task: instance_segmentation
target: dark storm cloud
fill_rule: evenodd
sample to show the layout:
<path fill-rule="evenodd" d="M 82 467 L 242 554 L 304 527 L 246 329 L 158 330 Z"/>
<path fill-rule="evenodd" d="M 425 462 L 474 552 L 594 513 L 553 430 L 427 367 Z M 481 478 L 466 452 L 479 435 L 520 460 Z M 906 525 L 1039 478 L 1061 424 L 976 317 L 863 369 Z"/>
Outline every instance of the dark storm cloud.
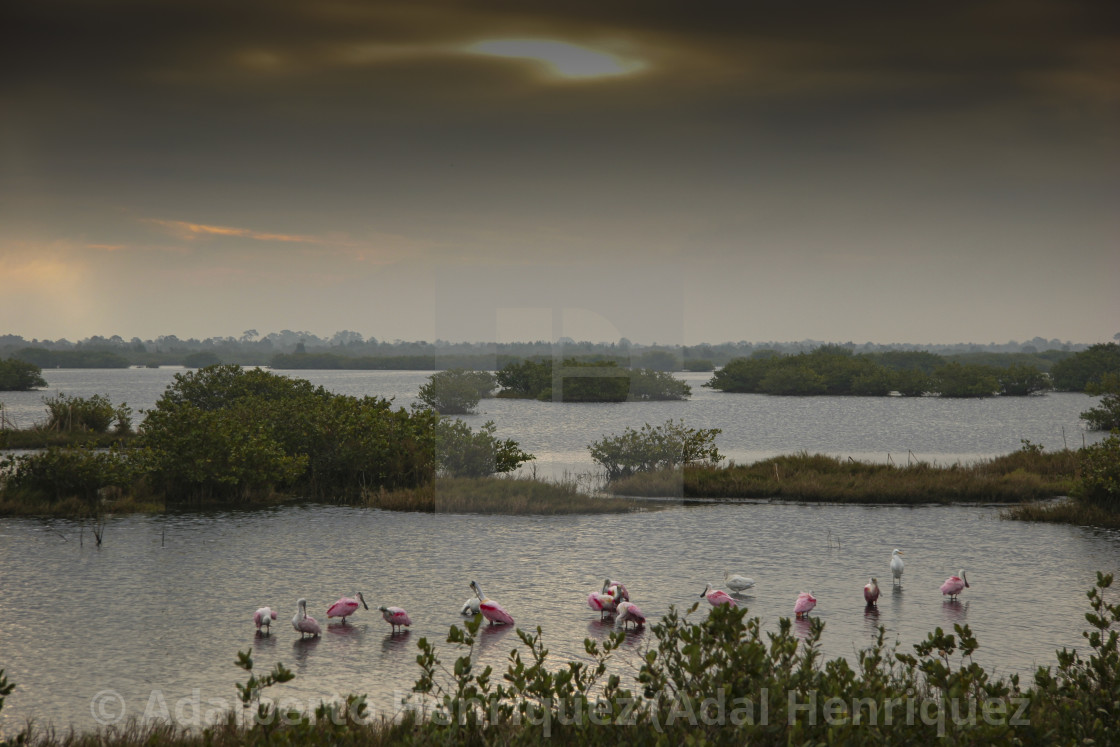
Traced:
<path fill-rule="evenodd" d="M 732 261 L 794 274 L 833 261 L 901 268 L 913 259 L 949 267 L 983 248 L 1036 256 L 1068 243 L 1097 263 L 1114 248 L 1120 93 L 1120 6 L 1111 2 L 776 3 L 522 2 L 247 0 L 18 0 L 0 9 L 0 253 L 35 255 L 47 244 L 113 246 L 114 273 L 139 275 L 151 265 L 128 264 L 129 251 L 171 244 L 166 226 L 210 227 L 175 255 L 199 269 L 226 260 L 248 276 L 261 256 L 290 257 L 304 245 L 378 258 L 415 256 L 431 262 L 566 263 L 609 256 L 624 268 L 638 255 L 670 265 L 683 257 L 722 276 Z M 629 64 L 628 73 L 580 80 L 551 75 L 543 62 L 470 53 L 468 46 L 488 39 L 549 39 L 610 53 Z M 273 247 L 259 237 L 305 238 Z"/>

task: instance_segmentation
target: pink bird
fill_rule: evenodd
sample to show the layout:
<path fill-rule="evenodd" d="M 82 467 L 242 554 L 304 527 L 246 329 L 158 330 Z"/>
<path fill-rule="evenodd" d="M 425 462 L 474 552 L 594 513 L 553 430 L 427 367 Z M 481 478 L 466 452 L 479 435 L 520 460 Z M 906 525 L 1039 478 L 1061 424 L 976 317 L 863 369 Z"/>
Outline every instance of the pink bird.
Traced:
<path fill-rule="evenodd" d="M 707 584 L 704 591 L 701 596 L 706 598 L 712 606 L 728 605 L 737 606 L 736 601 L 728 594 L 725 591 L 713 589 L 710 584 Z"/>
<path fill-rule="evenodd" d="M 327 613 L 327 618 L 340 617 L 342 621 L 345 625 L 347 617 L 352 615 L 361 606 L 368 610 L 369 608 L 365 601 L 361 592 L 357 592 L 356 598 L 346 597 L 342 597 L 328 608 Z"/>
<path fill-rule="evenodd" d="M 253 619 L 258 633 L 260 633 L 262 628 L 265 628 L 264 635 L 270 634 L 270 625 L 271 621 L 277 619 L 277 612 L 273 610 L 269 607 L 265 606 L 258 609 L 254 614 Z"/>
<path fill-rule="evenodd" d="M 614 614 L 617 608 L 618 598 L 614 592 L 618 592 L 618 587 L 611 587 L 609 579 L 605 580 L 601 591 L 596 592 L 592 592 L 588 595 L 587 604 L 594 610 L 600 612 L 600 619 L 610 615 Z"/>
<path fill-rule="evenodd" d="M 943 595 L 948 595 L 951 601 L 956 599 L 957 595 L 959 595 L 964 588 L 970 588 L 965 572 L 963 569 L 959 571 L 959 576 L 951 576 L 941 585 L 940 589 Z"/>
<path fill-rule="evenodd" d="M 617 600 L 630 601 L 630 597 L 626 588 L 625 585 L 608 580 L 606 583 L 607 588 L 604 590 Z"/>
<path fill-rule="evenodd" d="M 297 612 L 291 621 L 295 630 L 301 633 L 301 639 L 308 635 L 315 637 L 321 635 L 321 629 L 319 623 L 313 618 L 307 615 L 306 610 L 306 599 L 300 599 L 297 603 Z"/>
<path fill-rule="evenodd" d="M 810 592 L 801 592 L 795 604 L 794 610 L 797 619 L 801 619 L 808 616 L 808 613 L 816 606 L 817 600 Z"/>
<path fill-rule="evenodd" d="M 501 605 L 485 596 L 480 587 L 476 581 L 471 581 L 470 585 L 480 600 L 479 609 L 482 615 L 492 624 L 514 624 L 513 618 Z"/>
<path fill-rule="evenodd" d="M 880 595 L 880 590 L 876 578 L 872 577 L 867 585 L 864 586 L 863 591 L 864 597 L 868 605 L 871 606 L 875 606 Z"/>
<path fill-rule="evenodd" d="M 407 627 L 411 625 L 411 620 L 406 611 L 399 607 L 391 607 L 381 606 L 377 608 L 382 612 L 383 619 L 391 625 L 393 634 L 397 632 L 400 627 Z"/>
<path fill-rule="evenodd" d="M 635 629 L 642 627 L 647 619 L 639 608 L 635 604 L 624 600 L 618 603 L 618 614 L 615 622 L 615 626 L 625 628 L 628 623 L 634 623 Z"/>

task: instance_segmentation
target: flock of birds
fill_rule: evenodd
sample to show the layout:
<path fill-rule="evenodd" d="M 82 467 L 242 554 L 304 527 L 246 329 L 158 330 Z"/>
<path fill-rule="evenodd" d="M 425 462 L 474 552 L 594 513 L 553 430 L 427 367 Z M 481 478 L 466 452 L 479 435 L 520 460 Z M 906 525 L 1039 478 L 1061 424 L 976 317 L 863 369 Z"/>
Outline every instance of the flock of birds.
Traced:
<path fill-rule="evenodd" d="M 632 602 L 626 586 L 607 577 L 600 589 L 589 593 L 587 603 L 591 609 L 600 613 L 600 620 L 614 619 L 614 626 L 625 629 L 632 624 L 636 630 L 645 624 L 646 618 L 638 606 Z M 515 620 L 499 603 L 486 596 L 477 582 L 472 580 L 469 585 L 474 593 L 459 610 L 465 616 L 481 615 L 492 625 L 513 625 Z M 728 605 L 737 606 L 735 595 L 740 595 L 755 586 L 755 580 L 737 574 L 725 573 L 724 584 L 731 593 L 707 584 L 701 595 L 713 606 Z M 342 624 L 361 607 L 370 609 L 360 591 L 352 597 L 342 597 L 327 609 L 327 618 L 341 618 Z M 299 599 L 292 623 L 294 629 L 304 637 L 321 635 L 321 628 L 318 622 L 307 614 L 305 599 Z M 402 607 L 379 605 L 378 609 L 394 634 L 413 624 L 408 614 Z M 942 594 L 955 601 L 964 588 L 970 588 L 964 569 L 957 575 L 951 576 L 939 587 Z M 257 609 L 253 617 L 258 633 L 269 634 L 271 621 L 277 620 L 277 612 L 266 606 Z M 817 599 L 809 592 L 800 592 L 793 608 L 797 619 L 805 618 L 816 607 Z M 901 587 L 904 568 L 901 549 L 894 549 L 890 563 L 893 583 Z M 877 578 L 873 577 L 863 588 L 864 599 L 869 607 L 875 606 L 880 595 Z"/>

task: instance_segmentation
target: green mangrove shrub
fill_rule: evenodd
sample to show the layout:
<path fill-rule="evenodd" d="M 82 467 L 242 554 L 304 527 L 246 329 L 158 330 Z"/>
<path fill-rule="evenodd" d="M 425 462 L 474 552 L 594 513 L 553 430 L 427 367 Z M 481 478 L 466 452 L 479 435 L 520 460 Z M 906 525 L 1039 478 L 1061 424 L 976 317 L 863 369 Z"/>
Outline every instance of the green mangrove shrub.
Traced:
<path fill-rule="evenodd" d="M 681 422 L 670 420 L 659 426 L 645 425 L 639 430 L 627 427 L 622 434 L 605 437 L 587 446 L 592 459 L 604 469 L 608 480 L 614 480 L 632 475 L 638 472 L 653 472 L 688 465 L 704 464 L 713 465 L 723 459 L 714 442 L 721 429 L 696 429 L 687 427 Z"/>
<path fill-rule="evenodd" d="M 1081 413 L 1080 417 L 1087 422 L 1092 430 L 1113 430 L 1120 429 L 1120 373 L 1103 374 L 1099 383 L 1090 384 L 1087 388 L 1087 393 L 1094 395 L 1102 395 L 1101 399 L 1097 406 Z"/>
<path fill-rule="evenodd" d="M 96 506 L 103 490 L 111 488 L 121 491 L 129 489 L 136 477 L 136 470 L 126 451 L 114 446 L 108 450 L 95 450 L 87 448 L 67 448 L 53 447 L 29 454 L 12 455 L 0 460 L 0 474 L 3 478 L 3 491 L 6 495 L 26 497 L 49 504 L 75 497 L 92 508 Z"/>
<path fill-rule="evenodd" d="M 495 437 L 496 425 L 489 420 L 475 432 L 462 420 L 441 418 L 436 425 L 436 451 L 437 473 L 440 477 L 483 477 L 498 473 L 506 473 L 514 471 L 524 463 L 535 458 L 532 454 L 522 451 L 516 442 L 510 439 L 501 440 Z"/>
<path fill-rule="evenodd" d="M 42 376 L 40 366 L 17 358 L 0 359 L 0 391 L 26 391 L 37 388 L 46 387 L 48 384 Z"/>
<path fill-rule="evenodd" d="M 451 369 L 433 374 L 419 390 L 418 399 L 442 415 L 472 413 L 481 399 L 490 397 L 497 386 L 495 375 L 485 371 L 469 371 L 465 369 Z"/>
<path fill-rule="evenodd" d="M 1084 448 L 1079 451 L 1081 479 L 1077 489 L 1077 497 L 1113 511 L 1120 510 L 1120 434 L 1113 434 L 1101 442 Z"/>
<path fill-rule="evenodd" d="M 45 427 L 49 430 L 62 432 L 85 431 L 96 433 L 106 433 L 112 428 L 117 434 L 125 434 L 131 432 L 131 422 L 132 410 L 124 403 L 115 407 L 108 398 L 99 394 L 86 398 L 68 395 L 61 393 L 53 397 L 44 397 L 43 401 L 48 411 L 48 419 Z"/>
<path fill-rule="evenodd" d="M 238 500 L 275 490 L 305 494 L 314 498 L 354 496 L 369 488 L 416 487 L 434 477 L 434 434 L 437 415 L 428 409 L 407 411 L 382 398 L 338 395 L 299 379 L 293 379 L 264 371 L 221 365 L 178 374 L 140 427 L 140 460 L 154 487 L 173 500 L 204 498 Z"/>

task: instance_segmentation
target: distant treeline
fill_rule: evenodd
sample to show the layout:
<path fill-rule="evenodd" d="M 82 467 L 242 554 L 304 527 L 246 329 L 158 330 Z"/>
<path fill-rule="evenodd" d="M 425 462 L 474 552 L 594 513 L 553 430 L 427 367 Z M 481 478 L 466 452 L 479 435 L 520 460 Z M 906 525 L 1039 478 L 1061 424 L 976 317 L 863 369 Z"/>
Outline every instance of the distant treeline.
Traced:
<path fill-rule="evenodd" d="M 694 345 L 640 344 L 621 337 L 616 343 L 577 341 L 567 338 L 553 341 L 455 343 L 441 340 L 427 341 L 380 340 L 347 330 L 325 338 L 306 331 L 285 330 L 261 336 L 256 330 L 247 330 L 240 336 L 180 339 L 172 334 L 151 339 L 93 336 L 79 341 L 26 339 L 18 335 L 0 334 L 0 356 L 19 358 L 44 368 L 65 367 L 110 367 L 176 365 L 196 367 L 219 363 L 286 368 L 331 368 L 441 370 L 457 367 L 498 370 L 511 361 L 541 358 L 614 361 L 622 366 L 667 371 L 711 371 L 736 358 L 751 357 L 760 352 L 790 355 L 809 352 L 830 343 L 811 340 L 787 342 L 730 342 Z M 959 359 L 963 363 L 989 364 L 985 357 L 1019 354 L 1033 358 L 1022 362 L 1045 371 L 1058 359 L 1086 349 L 1089 345 L 1037 337 L 1029 341 L 985 344 L 959 343 L 954 345 L 846 343 L 836 345 L 855 354 L 924 351 L 955 359 L 961 356 L 977 356 L 972 360 Z"/>
<path fill-rule="evenodd" d="M 942 356 L 923 351 L 856 354 L 842 346 L 822 346 L 810 352 L 786 355 L 771 351 L 758 351 L 753 356 L 734 359 L 716 372 L 706 386 L 726 392 L 805 396 L 826 395 L 885 396 L 889 394 L 908 396 L 938 395 L 949 397 L 1025 396 L 1050 390 L 1083 391 L 1090 385 L 1100 384 L 1104 375 L 1120 373 L 1120 345 L 1108 342 L 1071 355 L 1057 351 L 1039 354 L 997 354 Z"/>

